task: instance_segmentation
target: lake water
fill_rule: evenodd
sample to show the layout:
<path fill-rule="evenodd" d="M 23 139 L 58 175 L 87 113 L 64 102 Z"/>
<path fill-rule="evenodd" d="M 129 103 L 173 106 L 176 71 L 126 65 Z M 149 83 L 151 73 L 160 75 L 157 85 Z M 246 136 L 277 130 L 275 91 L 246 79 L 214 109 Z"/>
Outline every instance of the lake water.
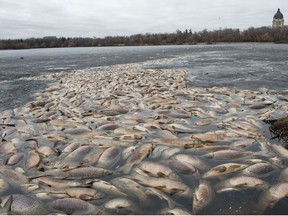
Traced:
<path fill-rule="evenodd" d="M 226 45 L 158 46 L 136 47 L 104 47 L 82 48 L 62 48 L 46 49 L 12 50 L 0 51 L 0 111 L 9 108 L 20 106 L 33 99 L 32 94 L 46 87 L 47 82 L 31 80 L 22 80 L 19 78 L 34 76 L 62 71 L 70 71 L 80 69 L 97 67 L 137 62 L 144 62 L 150 60 L 166 58 L 176 58 L 168 64 L 155 65 L 155 68 L 186 68 L 190 74 L 189 78 L 192 85 L 205 87 L 218 86 L 238 87 L 248 89 L 256 89 L 262 87 L 270 89 L 285 89 L 287 84 L 288 78 L 287 66 L 288 64 L 288 45 L 264 44 L 228 44 Z"/>

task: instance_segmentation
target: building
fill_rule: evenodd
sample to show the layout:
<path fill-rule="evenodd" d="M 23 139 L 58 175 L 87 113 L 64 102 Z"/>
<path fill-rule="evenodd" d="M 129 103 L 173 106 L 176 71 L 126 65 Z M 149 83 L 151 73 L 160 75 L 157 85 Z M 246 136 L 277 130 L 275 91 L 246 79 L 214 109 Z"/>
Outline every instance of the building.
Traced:
<path fill-rule="evenodd" d="M 272 25 L 273 28 L 278 27 L 283 27 L 284 25 L 284 17 L 282 13 L 281 14 L 280 9 L 278 9 L 278 10 L 275 14 L 273 18 Z"/>

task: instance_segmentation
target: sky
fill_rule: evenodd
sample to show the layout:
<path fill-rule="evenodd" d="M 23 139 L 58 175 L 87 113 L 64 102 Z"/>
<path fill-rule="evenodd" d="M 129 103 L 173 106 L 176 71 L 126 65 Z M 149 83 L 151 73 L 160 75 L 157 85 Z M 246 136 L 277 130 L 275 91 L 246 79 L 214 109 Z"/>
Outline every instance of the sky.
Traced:
<path fill-rule="evenodd" d="M 23 39 L 33 37 L 55 36 L 60 37 L 94 37 L 117 36 L 126 36 L 135 34 L 158 33 L 171 33 L 180 30 L 190 29 L 197 32 L 204 29 L 211 30 L 215 30 L 229 28 L 238 28 L 242 30 L 254 27 L 271 26 L 273 17 L 279 7 L 284 16 L 284 21 L 288 14 L 288 0 L 0 0 L 0 39 Z"/>

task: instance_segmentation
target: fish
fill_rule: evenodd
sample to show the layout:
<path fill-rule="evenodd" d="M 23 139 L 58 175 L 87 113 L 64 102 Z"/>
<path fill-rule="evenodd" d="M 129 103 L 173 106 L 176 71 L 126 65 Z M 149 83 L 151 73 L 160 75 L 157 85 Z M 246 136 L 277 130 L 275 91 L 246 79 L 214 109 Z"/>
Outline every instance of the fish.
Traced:
<path fill-rule="evenodd" d="M 257 163 L 249 166 L 242 171 L 243 174 L 246 175 L 258 177 L 264 177 L 270 174 L 271 174 L 271 172 L 275 170 L 274 166 L 269 163 L 263 162 L 259 163 Z"/>
<path fill-rule="evenodd" d="M 232 190 L 249 189 L 267 189 L 268 187 L 268 183 L 263 180 L 260 179 L 255 177 L 245 176 L 236 176 L 238 177 L 233 177 L 225 180 L 216 184 L 215 188 L 218 193 L 227 191 Z"/>
<path fill-rule="evenodd" d="M 134 202 L 126 198 L 120 197 L 122 198 L 116 198 L 112 199 L 105 203 L 104 207 L 109 210 L 116 211 L 118 215 L 119 213 L 119 211 L 123 211 L 124 209 L 124 212 L 129 211 L 127 212 L 135 214 L 140 213 L 140 211 L 137 207 Z"/>
<path fill-rule="evenodd" d="M 176 160 L 172 160 L 169 162 L 169 166 L 172 167 L 173 170 L 175 170 L 175 172 L 180 174 L 187 175 L 191 174 L 198 173 L 198 170 L 191 164 L 187 162 L 183 161 Z"/>
<path fill-rule="evenodd" d="M 182 162 L 184 162 L 188 163 L 192 165 L 199 170 L 203 171 L 209 169 L 210 166 L 199 157 L 189 154 L 176 154 L 173 158 Z"/>
<path fill-rule="evenodd" d="M 19 172 L 15 171 L 11 169 L 5 168 L 0 167 L 0 173 L 3 178 L 7 181 L 14 186 L 20 186 L 24 184 L 28 184 L 28 178 L 26 176 Z"/>
<path fill-rule="evenodd" d="M 92 185 L 91 187 L 103 193 L 108 195 L 112 195 L 118 197 L 126 197 L 127 195 L 127 194 L 119 190 L 119 189 L 109 182 L 100 179 L 96 179 L 92 181 Z"/>
<path fill-rule="evenodd" d="M 201 210 L 210 204 L 214 196 L 214 192 L 212 188 L 208 182 L 206 181 L 201 181 L 198 186 L 195 190 L 193 197 L 192 212 L 192 214 L 196 214 Z"/>
<path fill-rule="evenodd" d="M 30 151 L 30 152 L 27 159 L 25 163 L 26 168 L 28 169 L 35 168 L 40 164 L 41 160 L 40 156 L 39 156 L 38 152 L 37 152 L 34 150 Z"/>
<path fill-rule="evenodd" d="M 58 199 L 53 202 L 53 208 L 62 212 L 69 214 L 101 214 L 102 210 L 98 207 L 89 203 L 89 202 L 80 199 L 74 198 L 64 198 L 62 199 Z"/>
<path fill-rule="evenodd" d="M 120 160 L 121 156 L 121 149 L 118 147 L 110 147 L 105 150 L 104 151 L 100 156 L 97 163 L 97 167 L 102 168 L 110 169 L 110 168 Z"/>
<path fill-rule="evenodd" d="M 138 166 L 141 170 L 150 175 L 156 177 L 170 177 L 170 175 L 173 179 L 173 174 L 174 174 L 172 170 L 168 167 L 158 162 L 146 161 L 142 161 Z"/>
<path fill-rule="evenodd" d="M 234 163 L 224 163 L 226 164 L 221 164 L 210 169 L 210 170 L 203 174 L 202 178 L 205 179 L 213 177 L 217 177 L 232 173 L 241 171 L 241 170 L 245 169 L 248 165 L 244 164 Z"/>
<path fill-rule="evenodd" d="M 160 214 L 163 215 L 190 215 L 192 214 L 188 211 L 180 208 L 178 207 L 174 207 L 176 208 L 167 208 L 161 209 Z"/>
<path fill-rule="evenodd" d="M 147 193 L 146 195 L 144 187 L 139 184 L 135 181 L 129 178 L 122 177 L 119 177 L 115 178 L 110 181 L 112 185 L 113 185 L 117 188 L 122 192 L 138 199 L 143 205 L 146 204 L 147 204 L 148 198 Z"/>
<path fill-rule="evenodd" d="M 31 215 L 49 214 L 49 211 L 45 207 L 40 201 L 33 197 L 28 195 L 18 194 L 14 194 L 12 195 L 11 214 L 26 215 Z"/>
<path fill-rule="evenodd" d="M 10 157 L 7 162 L 7 165 L 14 165 L 20 162 L 24 157 L 24 153 L 20 152 L 19 152 L 15 154 Z"/>
<path fill-rule="evenodd" d="M 153 144 L 144 144 L 135 149 L 135 150 L 129 158 L 127 159 L 126 164 L 119 168 L 118 167 L 118 171 L 125 173 L 123 174 L 128 174 L 132 168 L 133 166 L 138 164 L 146 157 L 148 157 L 153 149 Z"/>
<path fill-rule="evenodd" d="M 144 176 L 136 173 L 132 173 L 131 176 L 133 179 L 137 180 L 142 184 L 158 189 L 162 191 L 171 195 L 177 194 L 179 195 L 183 194 L 184 195 L 188 194 L 191 192 L 189 187 L 183 183 L 179 181 L 174 180 L 167 178 L 157 178 Z"/>
<path fill-rule="evenodd" d="M 221 150 L 205 154 L 204 157 L 208 159 L 219 160 L 233 160 L 243 158 L 250 156 L 254 155 L 253 154 L 252 152 L 242 151 L 229 149 L 227 150 Z"/>
<path fill-rule="evenodd" d="M 168 146 L 177 147 L 182 147 L 186 149 L 189 148 L 195 148 L 200 146 L 200 147 L 202 146 L 202 142 L 198 139 L 167 139 L 157 138 L 152 140 L 154 141 L 152 142 L 157 142 L 155 143 L 164 145 Z"/>
<path fill-rule="evenodd" d="M 32 179 L 31 182 L 39 183 L 43 183 L 49 186 L 50 187 L 59 188 L 74 187 L 87 186 L 87 184 L 88 182 L 69 180 L 60 179 L 56 178 L 48 177 L 37 177 L 39 178 Z"/>
<path fill-rule="evenodd" d="M 280 182 L 272 186 L 261 194 L 260 199 L 257 205 L 258 212 L 256 213 L 263 215 L 268 208 L 272 208 L 276 205 L 278 201 L 283 198 L 287 198 L 288 194 L 288 183 L 286 182 Z"/>

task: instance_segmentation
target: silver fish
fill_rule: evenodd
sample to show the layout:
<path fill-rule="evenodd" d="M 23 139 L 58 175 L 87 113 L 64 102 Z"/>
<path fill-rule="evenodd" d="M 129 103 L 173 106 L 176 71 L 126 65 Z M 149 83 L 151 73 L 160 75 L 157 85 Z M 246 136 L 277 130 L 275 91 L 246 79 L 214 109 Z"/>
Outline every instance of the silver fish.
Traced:
<path fill-rule="evenodd" d="M 257 214 L 264 214 L 268 207 L 269 208 L 273 208 L 275 205 L 279 200 L 288 196 L 288 183 L 286 182 L 282 182 L 275 185 L 274 185 L 264 192 L 261 197 L 257 206 L 258 210 Z"/>
<path fill-rule="evenodd" d="M 116 163 L 118 162 L 121 157 L 121 149 L 118 147 L 109 147 L 108 149 L 104 150 L 104 151 L 99 158 L 97 163 L 97 167 L 104 168 L 110 168 Z"/>
<path fill-rule="evenodd" d="M 132 168 L 135 164 L 139 164 L 144 158 L 149 156 L 149 155 L 153 149 L 153 144 L 145 144 L 140 146 L 139 146 L 127 160 L 126 164 L 119 168 L 118 171 L 123 171 L 123 173 L 128 174 Z"/>
<path fill-rule="evenodd" d="M 236 163 L 225 163 L 212 168 L 202 176 L 204 179 L 207 178 L 216 177 L 240 171 L 247 167 L 248 165 Z"/>
<path fill-rule="evenodd" d="M 227 150 L 221 150 L 206 154 L 204 156 L 209 159 L 220 160 L 230 160 L 242 158 L 253 155 L 253 153 L 251 152 L 247 152 L 235 150 L 229 149 Z"/>
<path fill-rule="evenodd" d="M 97 207 L 93 205 L 86 201 L 80 200 L 82 199 L 70 198 L 62 198 L 64 199 L 59 199 L 54 201 L 53 206 L 56 209 L 65 213 L 70 214 L 97 214 L 101 213 L 101 210 Z"/>
<path fill-rule="evenodd" d="M 41 203 L 37 200 L 31 196 L 19 194 L 14 194 L 12 196 L 11 213 L 14 214 L 21 214 L 32 215 L 39 214 L 37 215 L 44 214 L 49 214 L 49 211 L 43 206 L 45 205 Z"/>
<path fill-rule="evenodd" d="M 268 187 L 268 183 L 258 178 L 247 176 L 237 176 L 239 177 L 235 177 L 224 180 L 223 182 L 219 182 L 215 187 L 218 193 L 219 192 L 223 192 L 231 190 L 246 189 L 264 189 Z"/>
<path fill-rule="evenodd" d="M 243 174 L 251 176 L 259 177 L 263 177 L 268 175 L 273 171 L 275 170 L 274 166 L 268 163 L 258 163 L 251 165 L 243 170 Z"/>

